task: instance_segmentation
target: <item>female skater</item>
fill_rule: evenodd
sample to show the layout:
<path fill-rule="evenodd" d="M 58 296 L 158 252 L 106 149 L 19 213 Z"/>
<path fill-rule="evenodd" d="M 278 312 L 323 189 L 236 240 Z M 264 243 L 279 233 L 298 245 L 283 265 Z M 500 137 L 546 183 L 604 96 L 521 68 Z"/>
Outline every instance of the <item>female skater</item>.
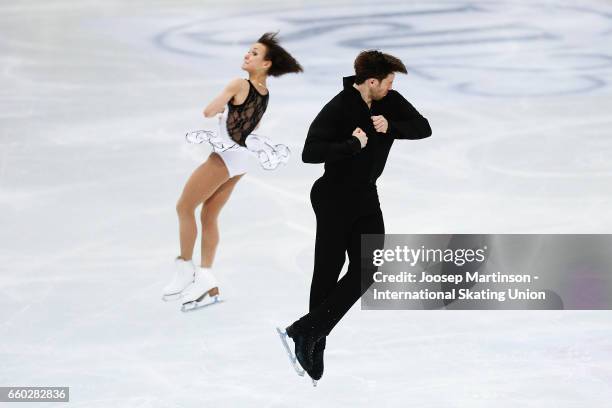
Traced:
<path fill-rule="evenodd" d="M 216 280 L 211 270 L 219 238 L 217 219 L 222 208 L 229 198 L 235 186 L 246 171 L 246 164 L 253 152 L 259 151 L 261 140 L 251 133 L 258 125 L 267 107 L 268 99 L 267 77 L 302 72 L 302 67 L 289 53 L 280 46 L 275 33 L 265 33 L 249 50 L 245 56 L 241 68 L 248 73 L 248 79 L 237 78 L 231 81 L 225 88 L 204 110 L 204 117 L 212 117 L 222 113 L 220 135 L 237 145 L 211 153 L 207 160 L 194 171 L 185 185 L 176 207 L 179 221 L 180 247 L 180 255 L 175 262 L 175 273 L 173 279 L 163 290 L 163 300 L 182 296 L 183 311 L 218 301 L 219 291 Z M 201 212 L 201 265 L 196 267 L 192 261 L 193 251 L 197 235 L 197 227 L 195 217 L 195 208 L 203 204 Z"/>

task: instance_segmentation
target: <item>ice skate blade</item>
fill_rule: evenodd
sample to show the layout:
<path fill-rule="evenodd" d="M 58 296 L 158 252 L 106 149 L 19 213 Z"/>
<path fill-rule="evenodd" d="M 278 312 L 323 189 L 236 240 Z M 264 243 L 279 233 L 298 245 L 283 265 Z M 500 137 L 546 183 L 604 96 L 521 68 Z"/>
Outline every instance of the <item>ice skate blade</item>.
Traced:
<path fill-rule="evenodd" d="M 314 380 L 312 380 L 313 387 L 317 387 L 317 380 L 312 379 Z"/>
<path fill-rule="evenodd" d="M 195 301 L 184 303 L 181 308 L 181 312 L 189 312 L 193 311 L 218 304 L 224 302 L 224 300 L 219 298 L 218 294 L 212 298 L 204 298 L 207 300 L 201 302 Z"/>
<path fill-rule="evenodd" d="M 276 327 L 276 330 L 280 338 L 283 345 L 288 356 L 292 366 L 296 372 L 300 376 L 304 376 L 305 372 L 297 360 L 297 359 L 291 349 L 287 340 L 288 335 L 287 335 L 286 331 Z"/>

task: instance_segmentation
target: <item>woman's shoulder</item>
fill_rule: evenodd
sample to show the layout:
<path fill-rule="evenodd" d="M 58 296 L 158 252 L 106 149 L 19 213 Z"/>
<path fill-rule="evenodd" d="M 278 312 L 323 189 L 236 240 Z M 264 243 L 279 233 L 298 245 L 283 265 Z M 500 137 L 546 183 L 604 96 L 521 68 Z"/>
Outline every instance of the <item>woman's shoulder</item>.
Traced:
<path fill-rule="evenodd" d="M 243 78 L 235 78 L 231 80 L 230 80 L 226 87 L 226 89 L 227 89 L 234 92 L 235 93 L 239 92 L 241 90 L 250 88 L 249 87 L 249 81 Z"/>

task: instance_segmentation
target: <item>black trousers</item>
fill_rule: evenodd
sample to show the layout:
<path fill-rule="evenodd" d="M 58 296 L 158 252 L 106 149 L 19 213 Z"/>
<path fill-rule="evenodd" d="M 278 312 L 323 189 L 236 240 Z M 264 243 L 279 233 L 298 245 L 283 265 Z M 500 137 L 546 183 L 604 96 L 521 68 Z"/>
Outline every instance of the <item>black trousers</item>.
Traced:
<path fill-rule="evenodd" d="M 328 335 L 338 322 L 371 285 L 373 281 L 373 275 L 376 270 L 371 261 L 372 253 L 361 254 L 361 234 L 384 234 L 384 223 L 376 195 L 374 205 L 364 205 L 363 199 L 372 199 L 371 191 L 364 195 L 360 189 L 347 189 L 328 181 L 323 177 L 314 183 L 311 193 L 311 200 L 316 217 L 317 224 L 313 278 L 311 283 L 309 313 L 296 322 L 298 328 L 318 335 Z M 349 263 L 346 274 L 339 280 L 338 279 L 346 259 L 348 253 Z M 384 244 L 384 237 L 380 236 L 380 243 L 374 243 L 375 247 L 382 248 Z"/>

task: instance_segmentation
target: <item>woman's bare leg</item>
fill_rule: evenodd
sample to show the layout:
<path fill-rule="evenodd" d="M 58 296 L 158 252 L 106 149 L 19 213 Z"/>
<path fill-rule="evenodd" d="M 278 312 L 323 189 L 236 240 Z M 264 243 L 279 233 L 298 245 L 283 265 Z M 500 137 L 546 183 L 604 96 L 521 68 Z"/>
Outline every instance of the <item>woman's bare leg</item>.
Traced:
<path fill-rule="evenodd" d="M 200 203 L 204 202 L 212 196 L 218 188 L 228 180 L 229 175 L 226 167 L 223 161 L 216 153 L 212 153 L 207 160 L 194 171 L 188 180 L 178 201 L 176 206 L 179 222 L 180 244 L 181 253 L 180 256 L 183 260 L 191 260 L 197 235 L 197 227 L 195 219 L 195 210 Z"/>
<path fill-rule="evenodd" d="M 222 208 L 228 200 L 235 186 L 243 175 L 238 175 L 229 179 L 218 188 L 204 203 L 201 213 L 201 223 L 202 227 L 201 240 L 201 267 L 210 268 L 213 263 L 219 239 L 218 218 Z"/>

